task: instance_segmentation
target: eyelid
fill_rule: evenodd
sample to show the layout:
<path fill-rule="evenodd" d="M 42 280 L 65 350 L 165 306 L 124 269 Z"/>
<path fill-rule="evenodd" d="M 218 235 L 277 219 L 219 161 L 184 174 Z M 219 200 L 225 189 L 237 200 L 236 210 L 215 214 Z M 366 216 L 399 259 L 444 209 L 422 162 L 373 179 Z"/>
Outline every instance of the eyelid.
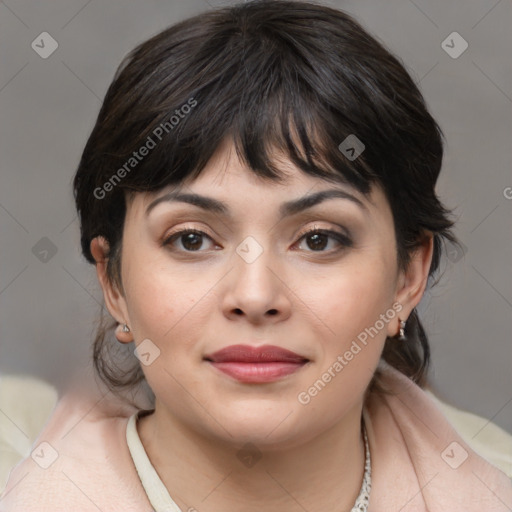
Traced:
<path fill-rule="evenodd" d="M 335 225 L 341 231 L 338 231 L 329 227 L 327 228 L 319 226 L 315 222 L 313 227 L 308 227 L 299 231 L 299 232 L 294 235 L 294 239 L 298 240 L 311 232 L 318 231 L 322 231 L 332 232 L 347 239 L 352 239 L 352 236 L 346 228 L 340 225 Z M 199 228 L 195 225 L 185 225 L 166 233 L 165 231 L 160 240 L 164 242 L 176 234 L 186 231 L 200 232 L 200 234 L 204 234 L 213 240 L 217 236 L 210 233 L 207 229 Z"/>
<path fill-rule="evenodd" d="M 299 237 L 303 237 L 311 232 L 321 231 L 330 233 L 334 233 L 337 235 L 344 237 L 348 239 L 352 239 L 351 233 L 347 229 L 340 225 L 336 225 L 336 228 L 330 227 L 323 227 L 318 225 L 318 223 L 314 223 L 313 227 L 309 227 L 303 230 L 299 231 L 295 238 Z"/>

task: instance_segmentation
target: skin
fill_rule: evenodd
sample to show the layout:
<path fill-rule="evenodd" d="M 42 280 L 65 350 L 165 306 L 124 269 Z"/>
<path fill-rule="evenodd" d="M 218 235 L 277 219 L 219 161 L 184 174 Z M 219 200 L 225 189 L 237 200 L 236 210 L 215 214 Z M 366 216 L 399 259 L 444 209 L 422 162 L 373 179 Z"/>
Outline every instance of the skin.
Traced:
<path fill-rule="evenodd" d="M 228 205 L 232 219 L 180 202 L 161 202 L 146 216 L 147 205 L 170 190 L 135 194 L 128 204 L 123 236 L 121 277 L 123 293 L 107 278 L 105 255 L 109 245 L 99 236 L 90 244 L 108 310 L 119 323 L 130 325 L 131 333 L 115 332 L 120 342 L 138 344 L 148 337 L 161 354 L 143 370 L 156 398 L 154 413 L 139 420 L 138 431 L 148 456 L 175 501 L 183 510 L 214 511 L 287 511 L 350 510 L 363 482 L 364 450 L 360 427 L 364 393 L 377 366 L 386 337 L 398 334 L 400 319 L 405 319 L 419 302 L 426 285 L 432 253 L 432 236 L 427 236 L 404 272 L 398 269 L 392 213 L 382 189 L 375 187 L 367 198 L 354 189 L 305 175 L 290 163 L 281 162 L 288 179 L 282 184 L 261 180 L 239 162 L 230 142 L 223 143 L 197 180 L 185 183 L 181 190 L 215 198 Z M 308 365 L 275 383 L 243 384 L 216 370 L 203 357 L 230 344 L 276 344 L 309 358 Z M 298 401 L 298 394 L 309 389 L 365 329 L 398 302 L 403 309 L 305 406 Z M 334 198 L 280 220 L 278 209 L 281 203 L 324 189 L 344 189 L 362 202 L 363 208 L 351 200 Z M 329 237 L 320 237 L 320 248 L 311 237 L 301 237 L 310 228 L 327 229 L 350 235 L 353 244 L 344 245 Z M 248 235 L 254 238 L 264 251 L 256 260 L 248 264 L 235 250 Z M 165 246 L 161 244 L 172 232 L 192 227 L 208 234 L 188 242 L 184 235 Z M 251 443 L 262 457 L 249 468 L 236 455 L 246 443 Z"/>

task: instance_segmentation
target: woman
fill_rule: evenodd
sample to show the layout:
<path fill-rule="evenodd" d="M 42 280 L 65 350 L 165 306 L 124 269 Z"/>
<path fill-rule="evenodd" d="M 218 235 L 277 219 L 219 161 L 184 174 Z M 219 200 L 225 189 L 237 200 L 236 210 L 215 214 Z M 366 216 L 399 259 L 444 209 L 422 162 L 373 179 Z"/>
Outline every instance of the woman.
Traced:
<path fill-rule="evenodd" d="M 120 345 L 111 344 L 108 327 L 100 327 L 94 345 L 95 367 L 112 392 L 148 385 L 148 407 L 120 406 L 107 394 L 95 404 L 70 393 L 61 401 L 31 456 L 12 473 L 1 510 L 312 511 L 379 511 L 509 510 L 512 506 L 512 489 L 506 476 L 470 449 L 423 391 L 429 359 L 429 344 L 415 309 L 438 266 L 445 239 L 453 243 L 452 222 L 434 191 L 442 160 L 442 136 L 411 77 L 394 57 L 345 13 L 303 2 L 258 1 L 206 13 L 177 24 L 137 47 L 122 64 L 108 91 L 73 182 L 84 254 L 95 266 Z M 125 346 L 129 360 L 120 363 L 113 351 Z"/>

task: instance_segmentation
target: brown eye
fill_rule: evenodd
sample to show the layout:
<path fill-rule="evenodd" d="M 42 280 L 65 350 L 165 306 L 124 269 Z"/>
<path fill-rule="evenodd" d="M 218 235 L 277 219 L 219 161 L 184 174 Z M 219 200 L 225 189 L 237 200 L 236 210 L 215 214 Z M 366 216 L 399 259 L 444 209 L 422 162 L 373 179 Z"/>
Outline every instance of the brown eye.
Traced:
<path fill-rule="evenodd" d="M 305 241 L 308 248 L 313 252 L 329 252 L 338 250 L 341 248 L 353 246 L 350 238 L 343 234 L 332 230 L 312 229 L 302 236 L 300 239 Z M 330 250 L 325 250 L 329 245 L 329 241 L 334 239 L 338 247 Z"/>
<path fill-rule="evenodd" d="M 210 237 L 205 233 L 201 231 L 192 229 L 187 229 L 175 233 L 166 239 L 163 245 L 168 245 L 175 246 L 176 241 L 181 243 L 181 247 L 173 247 L 177 250 L 183 250 L 186 252 L 200 252 L 204 242 L 204 238 L 212 241 Z"/>
<path fill-rule="evenodd" d="M 308 248 L 315 250 L 323 250 L 328 244 L 329 236 L 323 233 L 315 233 L 305 237 Z"/>

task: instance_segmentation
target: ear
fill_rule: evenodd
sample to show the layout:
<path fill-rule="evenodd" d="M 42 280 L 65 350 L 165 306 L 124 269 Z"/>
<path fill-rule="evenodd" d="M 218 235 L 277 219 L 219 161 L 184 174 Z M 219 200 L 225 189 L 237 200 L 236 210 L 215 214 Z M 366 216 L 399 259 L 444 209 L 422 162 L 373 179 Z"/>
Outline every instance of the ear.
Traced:
<path fill-rule="evenodd" d="M 112 316 L 120 324 L 116 330 L 116 337 L 121 342 L 127 343 L 133 341 L 132 332 L 125 333 L 121 330 L 124 324 L 130 325 L 130 321 L 127 307 L 125 299 L 123 295 L 119 290 L 117 285 L 110 280 L 107 273 L 107 265 L 108 261 L 109 245 L 104 237 L 98 236 L 91 241 L 90 247 L 91 253 L 96 262 L 96 271 L 99 282 L 102 288 L 106 307 Z"/>
<path fill-rule="evenodd" d="M 395 337 L 399 329 L 399 320 L 407 320 L 413 310 L 419 303 L 423 295 L 427 285 L 429 275 L 429 271 L 433 255 L 434 239 L 432 233 L 428 232 L 424 236 L 420 244 L 411 256 L 407 269 L 400 271 L 397 283 L 396 300 L 402 307 L 397 316 L 397 320 L 394 325 L 388 324 L 388 336 Z"/>

